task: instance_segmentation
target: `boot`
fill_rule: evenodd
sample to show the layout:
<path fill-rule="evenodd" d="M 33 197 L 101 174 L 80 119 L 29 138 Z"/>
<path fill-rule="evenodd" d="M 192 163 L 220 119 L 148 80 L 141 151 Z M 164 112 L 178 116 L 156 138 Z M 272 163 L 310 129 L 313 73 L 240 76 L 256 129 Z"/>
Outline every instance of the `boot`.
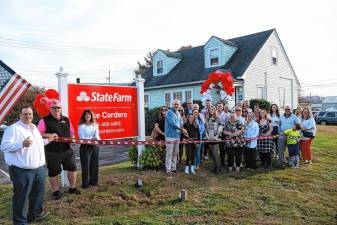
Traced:
<path fill-rule="evenodd" d="M 189 174 L 189 166 L 185 166 L 185 174 Z"/>
<path fill-rule="evenodd" d="M 194 165 L 191 165 L 190 173 L 191 172 L 193 174 L 195 174 Z"/>

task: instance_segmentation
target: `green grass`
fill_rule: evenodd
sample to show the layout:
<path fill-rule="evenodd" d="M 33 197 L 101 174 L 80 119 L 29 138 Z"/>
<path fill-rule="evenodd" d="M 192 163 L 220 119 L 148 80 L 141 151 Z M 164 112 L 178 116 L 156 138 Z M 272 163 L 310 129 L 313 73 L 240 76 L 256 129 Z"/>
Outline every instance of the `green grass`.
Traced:
<path fill-rule="evenodd" d="M 206 163 L 196 176 L 187 176 L 181 173 L 171 179 L 167 179 L 163 171 L 148 171 L 138 172 L 130 163 L 124 163 L 102 168 L 100 172 L 100 186 L 97 190 L 91 189 L 82 191 L 82 196 L 70 196 L 66 194 L 60 201 L 53 201 L 50 196 L 52 192 L 47 188 L 46 199 L 46 207 L 50 212 L 50 217 L 41 224 L 151 224 L 155 225 L 168 224 L 289 224 L 337 224 L 337 127 L 327 126 L 320 126 L 318 135 L 315 139 L 313 148 L 315 159 L 313 165 L 301 165 L 301 169 L 274 169 L 269 172 L 243 172 L 239 175 L 224 173 L 218 177 L 210 173 L 210 162 Z M 0 223 L 11 224 L 10 215 L 12 189 L 10 185 L 0 187 Z M 184 202 L 178 201 L 178 193 L 185 188 L 188 192 L 188 200 Z M 136 188 L 134 184 L 138 177 L 143 178 L 144 188 Z"/>

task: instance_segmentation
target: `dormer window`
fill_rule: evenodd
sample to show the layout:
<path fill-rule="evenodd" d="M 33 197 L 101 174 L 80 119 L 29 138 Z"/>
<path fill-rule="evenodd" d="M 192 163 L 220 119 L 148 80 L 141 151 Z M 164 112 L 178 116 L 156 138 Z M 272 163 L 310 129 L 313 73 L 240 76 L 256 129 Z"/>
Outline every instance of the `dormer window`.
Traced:
<path fill-rule="evenodd" d="M 210 65 L 213 66 L 219 65 L 219 49 L 217 48 L 213 49 L 211 49 L 210 52 Z"/>
<path fill-rule="evenodd" d="M 272 47 L 272 65 L 277 65 L 278 63 L 278 55 L 277 48 Z"/>
<path fill-rule="evenodd" d="M 163 74 L 163 60 L 158 60 L 157 63 L 157 75 Z"/>

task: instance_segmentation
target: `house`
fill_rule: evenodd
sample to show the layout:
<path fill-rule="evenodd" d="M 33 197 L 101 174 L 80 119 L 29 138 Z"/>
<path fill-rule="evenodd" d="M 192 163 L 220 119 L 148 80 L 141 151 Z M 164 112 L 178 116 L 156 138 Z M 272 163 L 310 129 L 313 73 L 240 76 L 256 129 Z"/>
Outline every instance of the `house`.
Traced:
<path fill-rule="evenodd" d="M 213 35 L 204 45 L 174 52 L 166 51 L 159 49 L 155 52 L 153 59 L 153 64 L 142 77 L 145 78 L 145 108 L 152 108 L 164 105 L 170 105 L 174 99 L 179 99 L 182 103 L 188 99 L 201 100 L 200 87 L 202 82 L 208 79 L 209 73 L 219 69 L 231 72 L 234 80 L 235 92 L 232 97 L 235 98 L 235 102 L 256 98 L 264 99 L 276 103 L 281 107 L 288 105 L 294 108 L 298 105 L 298 92 L 300 84 L 288 57 L 277 33 L 275 29 L 265 31 L 226 40 Z"/>
<path fill-rule="evenodd" d="M 323 100 L 322 105 L 322 106 L 321 110 L 324 111 L 329 111 L 333 110 L 333 111 L 337 110 L 337 96 L 328 96 Z"/>

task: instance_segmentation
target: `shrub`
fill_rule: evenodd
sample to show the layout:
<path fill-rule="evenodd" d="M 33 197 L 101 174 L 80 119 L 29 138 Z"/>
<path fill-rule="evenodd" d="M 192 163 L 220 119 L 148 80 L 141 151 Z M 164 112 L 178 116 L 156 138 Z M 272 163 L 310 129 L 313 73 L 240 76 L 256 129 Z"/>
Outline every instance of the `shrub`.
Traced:
<path fill-rule="evenodd" d="M 129 161 L 131 161 L 131 163 L 135 165 L 137 164 L 138 156 L 138 150 L 136 145 L 133 146 L 133 147 L 129 149 L 128 154 Z"/>
<path fill-rule="evenodd" d="M 145 131 L 147 136 L 151 135 L 151 133 L 154 127 L 154 125 L 157 119 L 158 119 L 159 111 L 160 108 L 159 107 L 148 110 L 145 114 Z"/>
<path fill-rule="evenodd" d="M 250 102 L 250 106 L 253 110 L 255 104 L 258 104 L 260 109 L 266 109 L 264 110 L 269 111 L 271 103 L 268 101 L 264 99 L 251 99 Z"/>
<path fill-rule="evenodd" d="M 145 150 L 144 151 L 140 157 L 139 161 L 143 166 L 145 168 L 156 169 L 161 168 L 164 164 L 165 166 L 165 156 L 166 152 L 164 146 L 160 146 L 148 145 L 149 146 L 145 146 Z M 137 163 L 137 158 L 138 154 L 137 149 L 136 147 L 129 149 L 129 159 L 135 166 Z"/>

